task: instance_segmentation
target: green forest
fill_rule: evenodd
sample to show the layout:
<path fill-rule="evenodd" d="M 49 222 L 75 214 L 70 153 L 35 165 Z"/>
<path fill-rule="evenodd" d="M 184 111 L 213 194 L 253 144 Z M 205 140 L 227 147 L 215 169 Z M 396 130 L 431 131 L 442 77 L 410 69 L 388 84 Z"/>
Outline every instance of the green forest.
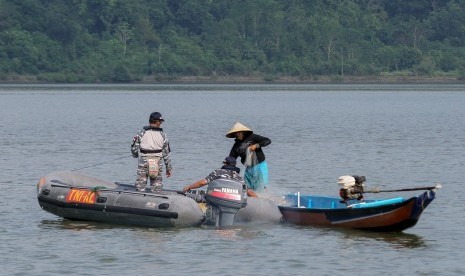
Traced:
<path fill-rule="evenodd" d="M 460 81 L 465 79 L 465 0 L 232 0 L 0 0 L 0 81 L 28 81 L 74 83 L 163 81 L 172 81 L 185 77 L 212 80 L 231 77 L 256 78 L 267 82 L 287 78 L 316 81 L 324 77 L 337 81 L 346 78 L 366 77 L 375 78 L 394 76 L 407 77 L 447 77 Z"/>

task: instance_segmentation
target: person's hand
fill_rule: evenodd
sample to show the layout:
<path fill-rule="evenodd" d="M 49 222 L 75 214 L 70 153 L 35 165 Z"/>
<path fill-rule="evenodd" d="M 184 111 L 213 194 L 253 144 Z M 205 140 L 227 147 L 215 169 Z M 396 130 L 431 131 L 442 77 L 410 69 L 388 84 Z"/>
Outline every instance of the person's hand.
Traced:
<path fill-rule="evenodd" d="M 254 144 L 249 147 L 249 148 L 251 151 L 255 151 L 258 147 L 257 148 L 257 144 Z"/>
<path fill-rule="evenodd" d="M 171 177 L 171 170 L 167 170 L 166 172 L 166 176 L 169 177 Z"/>
<path fill-rule="evenodd" d="M 186 192 L 190 190 L 190 185 L 188 185 L 183 188 L 183 192 Z"/>
<path fill-rule="evenodd" d="M 257 195 L 252 189 L 248 188 L 247 189 L 247 195 L 250 197 L 258 197 Z"/>

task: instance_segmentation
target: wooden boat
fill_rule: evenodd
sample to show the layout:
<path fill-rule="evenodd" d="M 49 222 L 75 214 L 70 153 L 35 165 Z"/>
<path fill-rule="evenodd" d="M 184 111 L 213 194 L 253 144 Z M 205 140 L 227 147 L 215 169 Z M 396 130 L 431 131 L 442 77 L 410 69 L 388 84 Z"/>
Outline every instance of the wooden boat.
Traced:
<path fill-rule="evenodd" d="M 435 198 L 435 190 L 429 190 L 419 195 L 406 199 L 399 197 L 387 199 L 371 200 L 366 200 L 362 202 L 355 200 L 349 200 L 346 204 L 341 202 L 341 198 L 309 195 L 291 194 L 284 196 L 286 204 L 278 206 L 283 216 L 283 221 L 287 223 L 301 225 L 312 225 L 329 226 L 350 228 L 383 232 L 399 232 L 414 226 L 418 221 L 423 211 Z"/>

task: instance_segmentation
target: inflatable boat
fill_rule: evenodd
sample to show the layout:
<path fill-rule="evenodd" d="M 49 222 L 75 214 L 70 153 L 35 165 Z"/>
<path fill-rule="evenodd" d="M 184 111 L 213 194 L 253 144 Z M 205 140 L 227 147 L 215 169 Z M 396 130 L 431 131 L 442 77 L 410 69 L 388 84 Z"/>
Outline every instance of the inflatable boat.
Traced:
<path fill-rule="evenodd" d="M 220 179 L 210 182 L 206 190 L 196 190 L 185 193 L 173 190 L 164 190 L 155 193 L 137 191 L 133 185 L 115 182 L 115 183 L 98 179 L 74 171 L 57 171 L 40 178 L 37 187 L 38 202 L 42 209 L 55 215 L 66 219 L 92 221 L 108 223 L 150 227 L 195 227 L 203 224 L 222 227 L 245 223 L 279 223 L 281 219 L 281 214 L 276 204 L 271 200 L 264 198 L 248 198 L 243 183 L 227 179 Z"/>

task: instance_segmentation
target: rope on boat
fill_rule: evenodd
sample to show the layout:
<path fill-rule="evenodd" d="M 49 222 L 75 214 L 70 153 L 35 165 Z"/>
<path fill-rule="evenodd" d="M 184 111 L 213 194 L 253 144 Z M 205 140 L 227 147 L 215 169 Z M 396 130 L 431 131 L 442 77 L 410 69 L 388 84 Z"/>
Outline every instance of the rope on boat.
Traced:
<path fill-rule="evenodd" d="M 94 186 L 96 187 L 92 187 L 91 190 L 92 192 L 96 193 L 100 190 L 102 189 L 106 189 L 106 187 L 104 186 Z"/>

